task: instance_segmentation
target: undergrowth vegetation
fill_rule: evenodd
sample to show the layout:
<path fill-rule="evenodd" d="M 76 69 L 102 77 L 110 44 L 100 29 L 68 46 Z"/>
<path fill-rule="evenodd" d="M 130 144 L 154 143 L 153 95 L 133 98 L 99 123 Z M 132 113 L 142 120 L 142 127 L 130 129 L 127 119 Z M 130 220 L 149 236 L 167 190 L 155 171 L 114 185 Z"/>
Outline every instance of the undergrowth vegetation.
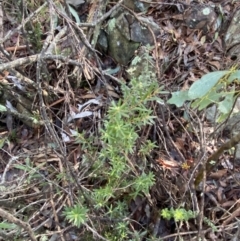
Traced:
<path fill-rule="evenodd" d="M 214 18 L 221 12 L 221 19 L 232 6 L 224 3 L 218 14 L 211 6 L 193 1 L 189 7 L 180 1 L 159 3 L 152 1 L 147 10 L 135 14 L 126 1 L 56 0 L 9 1 L 3 0 L 0 9 L 3 14 L 0 42 L 0 73 L 0 240 L 65 241 L 92 240 L 117 241 L 208 240 L 240 240 L 235 233 L 240 233 L 238 221 L 239 211 L 239 182 L 237 174 L 240 164 L 236 160 L 237 146 L 240 142 L 240 128 L 233 130 L 239 123 L 239 85 L 240 73 L 239 66 L 233 63 L 231 58 L 225 56 L 217 29 L 206 28 L 210 35 L 203 29 L 198 31 L 182 24 L 180 15 L 188 14 L 190 10 L 203 9 L 204 14 L 212 13 Z M 134 29 L 137 39 L 140 32 L 139 26 L 143 27 L 142 37 L 152 34 L 151 47 L 132 39 Z M 236 114 L 237 118 L 231 129 L 225 129 L 229 124 L 228 120 Z M 125 34 L 122 40 L 110 32 L 116 29 Z M 121 49 L 123 41 L 133 45 L 134 49 Z M 110 40 L 115 40 L 117 51 L 110 51 Z M 222 57 L 230 61 L 227 65 L 220 64 Z M 135 1 L 142 7 L 149 1 Z M 214 111 L 212 120 L 206 114 Z M 123 60 L 128 51 L 131 55 Z M 147 37 L 144 41 L 151 42 Z"/>
<path fill-rule="evenodd" d="M 118 220 L 117 224 L 112 223 L 111 228 L 115 231 L 110 233 L 107 227 L 102 234 L 110 240 L 128 240 L 137 236 L 142 234 L 131 230 L 131 220 L 127 218 L 128 214 L 128 204 L 130 200 L 134 200 L 139 196 L 149 196 L 149 191 L 155 182 L 155 177 L 154 173 L 150 171 L 147 160 L 147 157 L 156 146 L 155 143 L 149 140 L 139 138 L 139 133 L 144 125 L 153 125 L 155 117 L 151 108 L 152 101 L 163 103 L 162 99 L 158 97 L 160 93 L 165 93 L 159 86 L 152 72 L 148 70 L 147 64 L 146 68 L 138 79 L 133 79 L 127 84 L 123 83 L 121 87 L 123 98 L 117 102 L 113 101 L 110 105 L 105 118 L 103 126 L 100 132 L 100 137 L 95 137 L 83 138 L 84 134 L 76 133 L 76 142 L 84 146 L 87 154 L 83 156 L 83 161 L 88 162 L 89 156 L 94 157 L 94 163 L 91 168 L 91 178 L 93 183 L 100 183 L 99 187 L 89 190 L 89 196 L 91 203 L 93 209 L 89 210 L 84 202 L 76 204 L 73 208 L 68 208 L 65 212 L 66 218 L 74 224 L 78 226 L 82 223 L 87 221 L 87 212 L 96 210 L 109 220 Z M 226 83 L 230 84 L 234 79 L 238 78 L 239 71 L 229 71 L 225 71 L 209 73 L 194 83 L 189 91 L 182 91 L 174 93 L 168 102 L 181 107 L 185 101 L 192 103 L 192 108 L 197 107 L 201 110 L 211 104 L 217 104 L 220 108 L 220 123 L 224 120 L 225 114 L 229 114 L 237 97 L 236 92 L 226 92 L 227 88 Z M 186 221 L 197 218 L 198 213 L 184 208 L 170 209 L 166 208 L 159 211 L 159 216 L 167 220 Z M 93 140 L 97 138 L 97 143 L 101 143 L 101 149 L 96 155 L 96 149 L 92 147 Z M 216 226 L 206 217 L 202 217 L 204 222 L 215 231 L 217 230 Z M 219 97 L 226 96 L 220 103 Z M 190 98 L 191 92 L 196 93 Z M 195 89 L 201 88 L 201 93 Z M 229 95 L 231 95 L 231 101 L 229 101 Z M 224 82 L 220 79 L 224 77 Z M 80 204 L 82 208 L 77 208 Z M 214 90 L 215 95 L 211 94 Z M 213 97 L 213 99 L 207 97 Z"/>
<path fill-rule="evenodd" d="M 139 196 L 149 196 L 149 191 L 155 182 L 155 176 L 153 172 L 149 171 L 147 157 L 156 146 L 152 141 L 140 138 L 142 127 L 153 124 L 155 117 L 151 108 L 151 104 L 154 100 L 162 104 L 163 100 L 158 97 L 161 92 L 161 89 L 156 79 L 155 74 L 149 71 L 148 63 L 150 62 L 148 55 L 144 55 L 145 67 L 138 79 L 133 79 L 128 83 L 121 84 L 122 98 L 118 101 L 112 101 L 103 122 L 103 126 L 99 133 L 100 137 L 94 137 L 84 138 L 84 133 L 80 133 L 76 134 L 76 142 L 83 146 L 86 153 L 82 158 L 85 163 L 94 162 L 88 175 L 91 180 L 92 178 L 93 187 L 88 194 L 92 208 L 89 212 L 101 213 L 102 217 L 112 221 L 111 226 L 106 229 L 102 234 L 110 240 L 129 240 L 134 234 L 129 225 L 131 223 L 128 217 L 128 203 L 132 200 Z M 67 219 L 74 223 L 80 223 L 81 218 L 86 212 L 87 208 L 77 208 L 75 206 L 65 211 Z M 100 151 L 96 153 L 96 149 L 92 146 L 93 142 L 100 143 Z M 82 202 L 75 205 L 86 206 L 86 203 Z M 90 156 L 95 158 L 89 161 Z M 119 220 L 116 224 L 113 220 Z M 86 216 L 85 221 L 88 221 Z M 72 215 L 73 211 L 75 215 Z"/>

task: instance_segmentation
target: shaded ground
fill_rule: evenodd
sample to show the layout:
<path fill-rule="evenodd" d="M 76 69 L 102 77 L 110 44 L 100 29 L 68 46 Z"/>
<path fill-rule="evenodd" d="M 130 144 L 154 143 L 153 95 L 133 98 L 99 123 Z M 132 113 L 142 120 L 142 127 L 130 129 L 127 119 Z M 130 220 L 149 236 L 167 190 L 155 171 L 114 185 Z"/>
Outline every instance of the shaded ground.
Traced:
<path fill-rule="evenodd" d="M 127 188 L 109 200 L 109 205 L 124 201 L 127 205 L 125 218 L 110 217 L 108 208 L 96 209 L 88 203 L 90 209 L 86 225 L 79 228 L 65 220 L 63 213 L 64 208 L 78 202 L 91 199 L 84 196 L 103 186 L 108 182 L 102 176 L 105 170 L 92 171 L 97 155 L 103 147 L 100 137 L 104 119 L 111 101 L 116 101 L 122 98 L 120 83 L 130 81 L 127 77 L 125 65 L 118 72 L 105 75 L 102 69 L 114 69 L 119 65 L 107 55 L 94 52 L 89 42 L 92 35 L 92 29 L 83 25 L 77 26 L 74 21 L 58 8 L 56 3 L 42 1 L 19 5 L 14 2 L 3 2 L 2 8 L 1 57 L 1 119 L 0 132 L 1 138 L 0 167 L 1 179 L 0 214 L 2 222 L 7 220 L 23 228 L 18 232 L 11 228 L 1 228 L 0 233 L 2 240 L 29 240 L 29 236 L 34 232 L 33 240 L 91 240 L 171 240 L 213 240 L 238 240 L 239 190 L 238 164 L 229 150 L 221 156 L 219 164 L 212 173 L 207 175 L 200 187 L 194 187 L 194 178 L 208 156 L 230 137 L 226 134 L 213 136 L 209 135 L 216 128 L 206 121 L 202 112 L 194 112 L 187 108 L 178 108 L 166 104 L 160 105 L 153 101 L 149 106 L 156 117 L 153 125 L 147 125 L 138 131 L 139 138 L 137 144 L 139 145 L 147 140 L 155 141 L 156 147 L 147 155 L 145 168 L 155 174 L 155 180 L 149 194 L 132 198 Z M 154 58 L 158 83 L 170 92 L 182 89 L 188 89 L 193 82 L 209 72 L 231 68 L 234 64 L 238 64 L 238 57 L 229 54 L 224 43 L 224 37 L 234 13 L 239 6 L 237 1 L 215 1 L 214 14 L 210 20 L 200 18 L 196 26 L 192 26 L 193 14 L 204 6 L 212 4 L 208 1 L 200 1 L 183 3 L 179 1 L 159 1 L 152 4 L 146 15 L 153 17 L 160 27 L 161 31 L 150 51 L 150 55 Z M 165 208 L 177 208 L 198 212 L 198 216 L 186 222 L 176 222 L 172 219 L 168 220 L 162 218 L 159 213 Z M 114 233 L 115 223 L 129 222 L 129 232 L 127 237 L 112 236 L 108 233 Z M 85 4 L 76 10 L 86 23 L 94 4 Z M 142 165 L 138 160 L 138 145 L 131 155 L 133 165 Z M 212 20 L 222 15 L 221 27 L 216 27 Z M 78 141 L 75 130 L 85 139 L 92 138 L 90 142 Z M 57 20 L 59 29 L 52 30 L 49 25 Z M 105 11 L 110 11 L 116 4 L 109 3 Z M 161 98 L 167 101 L 170 95 L 162 95 Z M 56 35 L 61 40 L 56 47 Z M 46 20 L 47 12 L 52 18 Z M 139 237 L 132 234 L 139 231 Z M 35 12 L 37 17 L 30 16 Z M 89 144 L 92 148 L 90 154 Z"/>

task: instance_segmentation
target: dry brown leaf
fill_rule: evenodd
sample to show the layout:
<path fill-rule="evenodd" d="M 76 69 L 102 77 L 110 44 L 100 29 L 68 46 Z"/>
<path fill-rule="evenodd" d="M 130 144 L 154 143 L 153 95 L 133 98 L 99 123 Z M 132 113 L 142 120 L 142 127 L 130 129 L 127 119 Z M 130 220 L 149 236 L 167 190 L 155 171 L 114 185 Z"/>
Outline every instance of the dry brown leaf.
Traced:
<path fill-rule="evenodd" d="M 176 138 L 176 140 L 175 144 L 178 148 L 180 150 L 184 150 L 185 148 L 184 147 L 185 141 L 181 138 Z"/>
<path fill-rule="evenodd" d="M 224 194 L 224 189 L 221 187 L 219 187 L 217 191 L 217 196 L 219 204 L 220 203 L 222 203 L 223 199 L 223 194 L 224 196 L 223 192 Z"/>
<path fill-rule="evenodd" d="M 227 187 L 228 185 L 226 182 L 226 181 L 219 180 L 220 185 L 223 187 Z"/>
<path fill-rule="evenodd" d="M 91 93 L 81 96 L 81 99 L 92 99 L 96 98 L 96 95 L 92 93 Z"/>
<path fill-rule="evenodd" d="M 218 70 L 222 67 L 221 66 L 219 62 L 217 61 L 209 61 L 208 63 L 213 66 Z"/>
<path fill-rule="evenodd" d="M 59 162 L 60 160 L 60 158 L 59 157 L 55 157 L 53 158 L 47 158 L 47 162 L 52 162 L 56 161 Z"/>
<path fill-rule="evenodd" d="M 5 78 L 9 75 L 9 72 L 7 71 L 2 71 L 4 72 L 0 73 L 0 80 L 5 80 L 4 83 L 6 80 L 8 84 L 8 82 Z M 2 82 L 3 81 L 1 81 L 1 82 Z"/>
<path fill-rule="evenodd" d="M 121 97 L 115 92 L 110 90 L 109 92 L 108 90 L 108 94 L 112 97 L 119 99 Z"/>
<path fill-rule="evenodd" d="M 180 164 L 176 161 L 172 159 L 173 160 L 169 160 L 162 158 L 158 158 L 156 161 L 160 164 L 161 164 L 164 169 L 169 169 L 171 170 L 173 168 L 179 168 L 180 166 Z"/>
<path fill-rule="evenodd" d="M 92 80 L 94 77 L 93 73 L 90 71 L 89 72 L 89 68 L 85 67 L 83 68 L 84 76 L 85 76 L 87 80 Z"/>
<path fill-rule="evenodd" d="M 230 223 L 234 218 L 235 220 L 235 218 L 240 216 L 240 207 L 232 213 L 230 217 L 226 219 L 223 223 L 223 226 L 225 226 Z"/>
<path fill-rule="evenodd" d="M 223 203 L 222 202 L 221 207 L 226 208 L 233 206 L 235 203 L 235 201 L 227 201 Z"/>
<path fill-rule="evenodd" d="M 211 179 L 212 178 L 219 179 L 221 178 L 227 173 L 227 169 L 221 169 L 223 170 L 219 170 L 215 172 L 210 174 Z"/>
<path fill-rule="evenodd" d="M 44 153 L 40 153 L 36 155 L 35 154 L 34 158 L 37 159 L 45 158 L 46 156 L 46 154 Z"/>

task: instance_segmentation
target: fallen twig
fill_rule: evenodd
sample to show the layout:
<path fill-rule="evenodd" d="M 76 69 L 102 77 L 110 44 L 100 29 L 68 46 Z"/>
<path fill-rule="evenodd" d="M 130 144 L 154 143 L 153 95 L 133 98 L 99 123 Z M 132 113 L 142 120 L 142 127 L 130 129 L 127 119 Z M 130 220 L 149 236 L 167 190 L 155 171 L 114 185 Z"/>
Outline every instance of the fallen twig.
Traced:
<path fill-rule="evenodd" d="M 37 239 L 36 239 L 34 234 L 29 224 L 25 222 L 21 221 L 23 220 L 18 219 L 11 214 L 4 210 L 5 209 L 0 208 L 0 216 L 17 225 L 24 229 L 28 234 L 31 240 L 33 241 L 37 241 Z"/>
<path fill-rule="evenodd" d="M 219 158 L 224 151 L 227 150 L 228 150 L 237 145 L 240 141 L 240 133 L 236 135 L 227 142 L 221 146 L 218 150 L 209 157 L 206 162 L 206 166 L 205 171 L 206 169 L 206 174 L 207 174 L 218 164 L 219 160 Z M 202 180 L 204 175 L 204 168 L 202 168 L 199 172 L 195 180 L 195 187 L 197 187 Z M 215 163 L 213 164 L 212 162 L 214 161 Z"/>

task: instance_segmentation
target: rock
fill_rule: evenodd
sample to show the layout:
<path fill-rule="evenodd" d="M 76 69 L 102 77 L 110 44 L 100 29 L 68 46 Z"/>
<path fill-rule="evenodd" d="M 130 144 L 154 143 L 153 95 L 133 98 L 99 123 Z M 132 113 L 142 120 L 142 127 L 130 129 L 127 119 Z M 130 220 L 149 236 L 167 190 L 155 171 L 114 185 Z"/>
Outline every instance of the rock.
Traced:
<path fill-rule="evenodd" d="M 225 126 L 224 130 L 229 132 L 230 134 L 231 132 L 230 138 L 236 135 L 240 132 L 240 112 L 237 113 L 231 117 L 230 117 Z M 238 144 L 234 147 L 236 148 L 235 159 L 240 160 L 240 144 Z"/>
<path fill-rule="evenodd" d="M 106 32 L 103 30 L 101 30 L 98 38 L 97 45 L 96 47 L 101 51 L 104 53 L 107 53 L 108 47 L 108 41 Z"/>
<path fill-rule="evenodd" d="M 224 41 L 225 41 L 227 51 L 228 50 L 232 48 L 232 47 L 238 45 L 236 44 L 240 44 L 240 9 L 236 11 L 232 19 L 225 35 Z"/>
<path fill-rule="evenodd" d="M 226 131 L 231 134 L 230 135 L 229 138 L 230 138 L 236 135 L 240 132 L 240 98 L 238 98 L 233 109 L 233 115 L 232 115 L 224 126 L 224 131 Z M 235 158 L 239 163 L 240 165 L 240 144 L 237 144 L 235 148 L 236 148 Z"/>
<path fill-rule="evenodd" d="M 235 148 L 236 148 L 235 157 L 235 158 L 238 162 L 240 165 L 239 160 L 240 162 L 240 144 L 237 144 Z"/>
<path fill-rule="evenodd" d="M 225 126 L 224 130 L 231 132 L 232 135 L 235 135 L 239 133 L 240 131 L 240 112 L 237 113 L 230 117 Z"/>
<path fill-rule="evenodd" d="M 132 10 L 136 12 L 146 12 L 148 9 L 150 5 L 150 2 L 152 1 L 149 0 L 149 3 L 146 2 L 148 1 L 143 2 L 139 0 L 124 0 L 124 2 L 123 2 L 125 6 Z"/>
<path fill-rule="evenodd" d="M 199 4 L 197 6 L 191 7 L 185 11 L 184 15 L 184 19 L 187 26 L 192 29 L 197 29 L 205 31 L 203 32 L 208 32 L 213 29 L 215 32 L 219 26 L 218 27 L 217 19 L 218 17 L 216 13 L 215 12 L 213 7 Z"/>
<path fill-rule="evenodd" d="M 132 23 L 133 19 L 134 16 L 133 16 L 128 13 L 124 13 L 123 11 L 123 13 L 119 15 L 116 19 L 116 26 L 125 38 L 130 41 L 131 39 L 130 27 Z"/>
<path fill-rule="evenodd" d="M 206 109 L 206 114 L 205 114 L 207 121 L 209 121 L 211 123 L 215 123 L 216 121 L 217 115 L 218 117 L 217 112 L 217 107 L 215 104 L 211 106 Z"/>
<path fill-rule="evenodd" d="M 108 52 L 111 57 L 117 62 L 123 65 L 127 65 L 131 59 L 134 54 L 135 50 L 139 47 L 139 43 L 133 42 L 126 38 L 123 33 L 124 29 L 122 32 L 117 26 L 116 19 L 111 19 L 108 24 L 108 46 L 109 44 Z"/>
<path fill-rule="evenodd" d="M 147 27 L 141 25 L 140 22 L 135 20 L 131 25 L 130 27 L 131 39 L 133 41 L 140 42 L 144 45 L 154 45 L 154 39 L 152 35 L 152 34 Z M 139 20 L 150 27 L 155 35 L 156 36 L 160 34 L 160 27 L 150 18 L 143 17 L 139 17 Z"/>
<path fill-rule="evenodd" d="M 137 19 L 131 14 L 126 11 L 121 10 L 119 13 L 112 15 L 113 18 L 108 21 L 107 34 L 108 32 L 108 46 L 109 44 L 108 54 L 113 58 L 120 64 L 127 65 L 133 56 L 140 44 L 145 45 L 154 45 L 154 39 L 150 30 L 146 27 L 140 24 L 139 20 L 144 23 L 144 25 L 148 25 L 151 28 L 155 35 L 158 35 L 160 32 L 160 27 L 149 18 L 140 17 Z"/>
<path fill-rule="evenodd" d="M 240 9 L 238 9 L 235 13 L 232 19 L 225 35 L 224 42 L 225 40 L 226 49 L 228 52 L 228 57 L 229 55 L 231 59 L 236 61 L 240 59 Z"/>

